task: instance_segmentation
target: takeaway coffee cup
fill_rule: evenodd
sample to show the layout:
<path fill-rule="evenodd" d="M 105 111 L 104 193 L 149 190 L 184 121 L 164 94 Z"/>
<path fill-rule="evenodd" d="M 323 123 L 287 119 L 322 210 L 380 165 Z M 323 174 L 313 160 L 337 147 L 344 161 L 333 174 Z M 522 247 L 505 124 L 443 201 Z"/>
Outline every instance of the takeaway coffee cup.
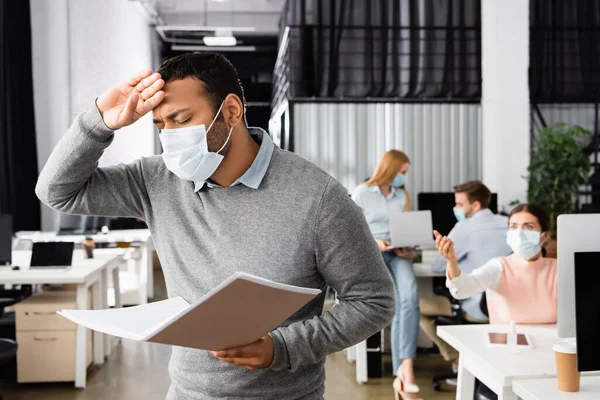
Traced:
<path fill-rule="evenodd" d="M 567 392 L 579 392 L 580 388 L 580 373 L 577 369 L 577 344 L 575 338 L 569 338 L 557 342 L 553 347 L 555 354 L 556 365 L 558 385 L 559 390 Z"/>

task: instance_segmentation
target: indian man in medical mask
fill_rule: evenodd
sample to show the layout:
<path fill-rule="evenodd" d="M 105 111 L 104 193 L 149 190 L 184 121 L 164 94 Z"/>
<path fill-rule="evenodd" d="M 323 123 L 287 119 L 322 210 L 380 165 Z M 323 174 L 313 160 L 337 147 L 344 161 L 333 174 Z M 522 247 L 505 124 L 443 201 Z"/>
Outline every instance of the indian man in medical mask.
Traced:
<path fill-rule="evenodd" d="M 488 208 L 493 194 L 484 184 L 478 181 L 471 181 L 454 187 L 455 201 L 454 213 L 458 222 L 447 236 L 453 239 L 460 269 L 470 272 L 483 265 L 491 259 L 508 255 L 512 252 L 506 241 L 508 222 L 507 217 L 495 214 Z M 445 360 L 453 363 L 456 370 L 458 354 L 454 349 L 437 336 L 435 316 L 452 316 L 452 311 L 450 300 L 442 295 L 428 298 L 423 298 L 420 302 L 421 316 L 420 325 L 423 330 L 438 347 Z M 480 293 L 462 301 L 461 306 L 466 320 L 476 323 L 487 322 L 487 317 L 480 308 L 482 294 Z M 432 264 L 433 271 L 446 273 L 447 261 L 439 254 Z"/>
<path fill-rule="evenodd" d="M 171 383 L 167 399 L 321 399 L 324 392 L 324 365 L 326 356 L 359 342 L 385 327 L 394 315 L 394 287 L 362 213 L 339 182 L 311 163 L 296 155 L 277 148 L 265 131 L 246 126 L 244 95 L 235 69 L 227 59 L 215 53 L 190 53 L 167 60 L 156 73 L 145 71 L 101 94 L 87 112 L 79 115 L 53 152 L 41 174 L 35 193 L 46 204 L 65 213 L 143 218 L 147 222 L 161 260 L 169 296 L 180 296 L 192 304 L 236 271 L 242 271 L 281 283 L 321 289 L 323 294 L 305 306 L 272 332 L 256 342 L 242 347 L 214 352 L 174 347 L 169 367 Z M 163 155 L 142 158 L 130 164 L 98 168 L 98 161 L 115 136 L 128 133 L 117 130 L 134 123 L 151 111 L 163 149 Z M 336 290 L 340 303 L 323 314 L 324 294 L 328 285 Z"/>

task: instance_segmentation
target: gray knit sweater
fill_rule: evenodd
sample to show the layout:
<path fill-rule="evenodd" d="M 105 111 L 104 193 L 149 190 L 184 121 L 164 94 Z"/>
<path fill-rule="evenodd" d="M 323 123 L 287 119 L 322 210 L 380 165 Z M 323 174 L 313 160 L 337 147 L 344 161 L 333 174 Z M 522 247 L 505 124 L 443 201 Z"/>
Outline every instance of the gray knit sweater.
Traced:
<path fill-rule="evenodd" d="M 105 126 L 97 109 L 93 108 L 78 117 L 54 150 L 40 176 L 35 193 L 46 204 L 64 213 L 144 218 L 149 226 L 164 272 L 169 296 L 181 296 L 189 302 L 196 301 L 234 272 L 243 271 L 282 283 L 325 290 L 328 285 L 336 290 L 340 303 L 323 314 L 324 294 L 309 303 L 270 334 L 276 343 L 273 364 L 265 370 L 253 371 L 220 362 L 205 351 L 174 347 L 169 367 L 171 384 L 167 399 L 319 399 L 323 396 L 325 379 L 324 366 L 326 356 L 363 340 L 388 324 L 394 313 L 393 284 L 360 209 L 352 202 L 343 186 L 315 165 L 292 153 L 275 148 L 268 170 L 259 188 L 253 189 L 240 185 L 228 188 L 204 188 L 195 194 L 194 183 L 179 179 L 166 168 L 160 156 L 143 158 L 130 164 L 98 168 L 98 160 L 112 141 L 114 132 Z"/>

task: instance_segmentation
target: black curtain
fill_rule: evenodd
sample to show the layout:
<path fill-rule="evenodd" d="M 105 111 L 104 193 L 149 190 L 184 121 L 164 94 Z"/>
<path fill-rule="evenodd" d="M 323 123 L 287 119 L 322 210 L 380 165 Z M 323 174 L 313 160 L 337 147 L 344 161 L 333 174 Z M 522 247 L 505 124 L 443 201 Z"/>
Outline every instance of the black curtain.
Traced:
<path fill-rule="evenodd" d="M 530 0 L 530 95 L 533 102 L 593 102 L 600 101 L 600 0 Z"/>
<path fill-rule="evenodd" d="M 31 44 L 30 9 L 29 0 L 0 0 L 0 213 L 13 214 L 13 230 L 40 230 L 40 204 L 34 192 L 38 174 L 33 94 Z"/>
<path fill-rule="evenodd" d="M 283 15 L 281 28 L 290 27 L 288 52 L 290 97 L 342 98 L 353 97 L 479 99 L 481 95 L 481 0 L 289 0 Z"/>

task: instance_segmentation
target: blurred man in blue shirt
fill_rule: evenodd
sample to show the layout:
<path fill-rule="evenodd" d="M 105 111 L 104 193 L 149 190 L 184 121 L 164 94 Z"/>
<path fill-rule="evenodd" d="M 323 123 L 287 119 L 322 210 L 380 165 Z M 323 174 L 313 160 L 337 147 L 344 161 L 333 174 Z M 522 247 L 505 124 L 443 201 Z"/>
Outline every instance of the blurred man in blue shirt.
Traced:
<path fill-rule="evenodd" d="M 488 208 L 492 197 L 490 190 L 482 183 L 478 181 L 471 181 L 455 187 L 455 204 L 454 212 L 458 222 L 448 235 L 453 241 L 461 270 L 470 273 L 491 259 L 508 255 L 512 252 L 506 241 L 506 233 L 508 229 L 508 219 L 504 216 L 496 215 Z M 420 300 L 421 318 L 420 325 L 423 330 L 438 347 L 442 355 L 446 361 L 455 361 L 459 354 L 450 346 L 437 336 L 436 331 L 435 316 L 452 316 L 452 312 L 450 300 L 442 295 Z M 463 301 L 461 305 L 467 320 L 474 322 L 487 322 L 487 318 L 480 309 L 481 293 Z M 446 260 L 439 254 L 432 264 L 433 272 L 446 272 Z"/>

